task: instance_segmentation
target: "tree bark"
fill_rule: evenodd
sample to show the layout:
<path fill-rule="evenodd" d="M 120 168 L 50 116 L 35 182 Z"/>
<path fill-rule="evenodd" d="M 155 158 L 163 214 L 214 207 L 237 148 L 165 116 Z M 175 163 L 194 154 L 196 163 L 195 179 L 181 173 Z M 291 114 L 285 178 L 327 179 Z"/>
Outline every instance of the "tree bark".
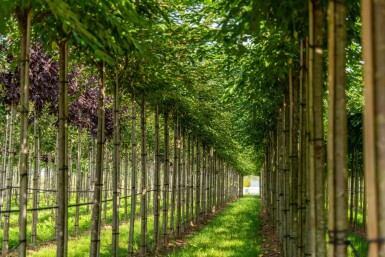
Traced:
<path fill-rule="evenodd" d="M 346 10 L 345 1 L 338 0 L 329 0 L 328 11 L 328 55 L 329 59 L 328 72 L 328 84 L 329 88 L 328 111 L 329 116 L 328 121 L 328 175 L 329 213 L 328 220 L 329 238 L 328 257 L 342 257 L 347 256 L 347 245 L 338 243 L 347 240 L 348 224 L 347 215 L 348 195 L 347 191 L 348 185 L 347 162 L 347 128 L 345 87 L 346 81 L 345 77 L 346 35 Z"/>
<path fill-rule="evenodd" d="M 142 256 L 145 256 L 147 252 L 147 176 L 146 161 L 147 157 L 146 148 L 146 127 L 145 104 L 144 95 L 142 96 L 141 105 L 141 160 L 141 198 L 141 240 L 140 251 Z"/>
<path fill-rule="evenodd" d="M 27 199 L 28 191 L 27 193 L 28 183 L 28 157 L 29 153 L 28 142 L 28 125 L 29 103 L 29 75 L 30 53 L 31 25 L 31 11 L 28 5 L 22 10 L 17 10 L 17 18 L 20 31 L 21 66 L 20 67 L 20 154 L 19 152 L 20 160 L 20 164 L 19 168 L 20 180 L 19 223 L 19 240 L 18 255 L 21 257 L 26 257 L 26 249 L 27 243 L 26 239 L 27 233 L 26 234 L 27 220 Z"/>
<path fill-rule="evenodd" d="M 7 162 L 7 152 L 8 134 L 9 120 L 10 118 L 7 110 L 7 114 L 6 114 L 4 127 L 3 138 L 2 158 L 2 164 L 0 174 L 0 188 L 3 189 L 5 185 L 6 172 Z M 3 203 L 4 199 L 5 191 L 1 191 L 0 194 L 0 212 L 3 210 Z M 0 215 L 0 228 L 2 228 L 2 214 L 1 212 Z"/>
<path fill-rule="evenodd" d="M 34 164 L 33 185 L 33 203 L 32 208 L 37 210 L 38 206 L 39 192 L 38 190 L 39 188 L 40 172 L 40 143 L 39 130 L 38 119 L 36 110 L 35 109 L 34 116 Z M 38 212 L 39 211 L 35 210 L 32 214 L 32 222 L 31 237 L 31 241 L 32 243 L 36 243 L 37 232 Z"/>
<path fill-rule="evenodd" d="M 159 244 L 159 226 L 160 210 L 159 212 L 160 204 L 160 194 L 161 190 L 160 179 L 160 162 L 159 139 L 159 109 L 158 104 L 155 108 L 154 118 L 155 122 L 155 147 L 154 151 L 155 153 L 154 186 L 154 229 L 153 240 L 154 250 L 156 250 Z"/>
<path fill-rule="evenodd" d="M 176 153 L 176 160 L 177 162 L 175 164 L 177 168 L 177 202 L 176 206 L 177 212 L 177 216 L 176 235 L 179 236 L 181 232 L 181 224 L 182 218 L 181 207 L 182 187 L 182 180 L 181 175 L 182 171 L 181 154 L 181 135 L 180 137 L 181 132 L 181 128 L 179 124 L 179 120 L 177 119 L 176 133 L 177 143 L 176 148 L 177 146 Z"/>
<path fill-rule="evenodd" d="M 291 256 L 296 256 L 297 246 L 296 237 L 297 239 L 297 226 L 299 226 L 298 217 L 298 190 L 297 192 L 298 184 L 298 133 L 299 129 L 298 124 L 298 96 L 299 92 L 298 87 L 298 77 L 292 75 L 292 68 L 289 71 L 289 83 L 290 121 L 289 128 L 290 126 L 289 137 L 290 141 L 289 143 L 290 173 L 291 178 L 290 183 L 290 201 L 289 205 L 290 209 L 291 229 Z"/>
<path fill-rule="evenodd" d="M 198 224 L 200 220 L 201 202 L 201 182 L 200 159 L 200 144 L 199 140 L 197 140 L 196 149 L 196 192 L 196 203 L 195 210 L 196 208 L 195 215 L 195 223 Z"/>
<path fill-rule="evenodd" d="M 105 108 L 104 104 L 105 94 L 105 81 L 104 66 L 104 62 L 100 62 L 98 65 L 99 71 L 99 76 L 98 85 L 99 89 L 98 104 L 98 125 L 97 134 L 96 165 L 95 174 L 94 195 L 92 212 L 91 221 L 91 238 L 90 257 L 98 257 L 100 250 L 100 241 L 101 207 L 103 184 L 104 151 L 105 145 Z"/>
<path fill-rule="evenodd" d="M 112 177 L 113 183 L 112 187 L 113 193 L 113 204 L 112 233 L 112 256 L 116 257 L 119 256 L 119 202 L 120 204 L 119 196 L 120 192 L 119 188 L 120 166 L 120 116 L 119 109 L 120 111 L 119 90 L 119 80 L 118 73 L 117 70 L 115 74 L 114 95 L 114 125 L 113 138 L 114 142 L 113 159 L 113 166 Z"/>
<path fill-rule="evenodd" d="M 162 234 L 163 244 L 166 245 L 168 244 L 168 215 L 169 193 L 169 138 L 168 119 L 169 115 L 167 111 L 164 114 L 164 154 L 165 162 L 164 160 L 163 187 L 163 215 L 162 230 Z"/>
<path fill-rule="evenodd" d="M 136 184 L 137 178 L 136 180 L 137 175 L 136 150 L 137 145 L 136 140 L 136 106 L 135 95 L 132 95 L 132 132 L 131 136 L 132 146 L 132 161 L 131 184 L 131 201 L 130 222 L 129 237 L 128 252 L 128 256 L 132 257 L 133 256 L 134 256 L 133 248 L 134 244 L 134 227 L 136 212 Z"/>
<path fill-rule="evenodd" d="M 5 178 L 7 182 L 6 184 L 7 186 L 6 194 L 5 195 L 6 211 L 10 211 L 12 202 L 12 181 L 13 173 L 14 165 L 13 167 L 15 152 L 13 140 L 14 134 L 14 125 L 16 117 L 16 107 L 15 103 L 11 103 L 11 113 L 9 123 L 9 128 L 8 151 L 8 165 Z M 10 218 L 10 213 L 6 212 L 4 215 L 4 225 L 3 232 L 2 249 L 2 253 L 5 254 L 9 251 L 9 240 Z"/>
<path fill-rule="evenodd" d="M 68 43 L 66 39 L 59 42 L 59 86 L 59 129 L 58 136 L 59 134 L 58 148 L 58 165 L 57 188 L 57 202 L 58 206 L 57 217 L 57 251 L 56 255 L 59 257 L 67 256 L 68 238 Z"/>
<path fill-rule="evenodd" d="M 385 257 L 385 228 L 384 224 L 385 218 L 385 176 L 384 172 L 385 168 L 385 97 L 385 34 L 382 32 L 385 24 L 385 5 L 384 1 L 363 0 L 362 3 L 363 47 L 364 65 L 364 96 L 365 100 L 364 121 L 364 148 L 365 170 L 365 184 L 369 186 L 366 189 L 368 209 L 368 218 L 367 237 L 370 243 L 369 248 L 368 257 Z"/>
<path fill-rule="evenodd" d="M 81 207 L 77 205 L 80 203 L 80 192 L 82 188 L 81 185 L 82 172 L 81 171 L 81 145 L 81 130 L 82 129 L 78 128 L 78 146 L 77 153 L 76 172 L 76 191 L 77 189 L 76 196 L 76 201 L 75 220 L 74 230 L 75 236 L 77 236 L 79 232 L 79 224 L 80 208 Z"/>

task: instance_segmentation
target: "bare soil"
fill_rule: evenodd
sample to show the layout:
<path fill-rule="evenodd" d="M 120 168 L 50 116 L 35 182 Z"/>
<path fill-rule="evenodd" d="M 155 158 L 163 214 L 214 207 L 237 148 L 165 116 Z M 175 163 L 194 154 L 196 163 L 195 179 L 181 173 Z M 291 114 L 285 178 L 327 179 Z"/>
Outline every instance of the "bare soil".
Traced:
<path fill-rule="evenodd" d="M 282 257 L 281 250 L 280 248 L 278 239 L 274 232 L 274 229 L 271 221 L 270 218 L 267 213 L 266 210 L 263 210 L 260 215 L 261 226 L 260 228 L 261 234 L 261 238 L 263 238 L 262 249 L 263 255 L 261 256 L 266 257 Z"/>

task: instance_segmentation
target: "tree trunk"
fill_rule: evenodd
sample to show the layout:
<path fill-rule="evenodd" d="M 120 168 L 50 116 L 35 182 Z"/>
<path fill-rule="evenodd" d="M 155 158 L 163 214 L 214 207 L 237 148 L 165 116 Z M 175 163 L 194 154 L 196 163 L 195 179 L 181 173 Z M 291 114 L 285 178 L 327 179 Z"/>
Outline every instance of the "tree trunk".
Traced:
<path fill-rule="evenodd" d="M 141 187 L 141 240 L 140 251 L 142 256 L 145 256 L 147 252 L 147 178 L 146 161 L 147 157 L 146 148 L 146 126 L 145 107 L 145 103 L 144 96 L 142 96 L 141 105 L 141 162 L 141 182 L 142 180 Z"/>
<path fill-rule="evenodd" d="M 129 174 L 129 161 L 128 150 L 124 155 L 126 159 L 125 161 L 124 168 L 124 219 L 127 223 L 128 219 L 128 190 L 129 184 L 128 180 Z"/>
<path fill-rule="evenodd" d="M 99 257 L 100 247 L 100 233 L 101 205 L 103 185 L 104 150 L 105 144 L 105 108 L 104 104 L 105 94 L 105 84 L 104 63 L 100 62 L 98 65 L 99 71 L 99 76 L 98 85 L 99 89 L 98 104 L 98 125 L 97 134 L 96 165 L 95 174 L 94 195 L 92 212 L 91 221 L 91 236 L 90 257 Z"/>
<path fill-rule="evenodd" d="M 187 181 L 186 186 L 187 187 L 186 194 L 186 224 L 188 228 L 190 225 L 191 220 L 190 217 L 190 205 L 191 193 L 190 195 L 191 189 L 191 144 L 191 137 L 189 132 L 187 135 L 187 161 L 186 166 L 187 164 L 186 171 L 186 177 Z"/>
<path fill-rule="evenodd" d="M 112 182 L 113 199 L 113 203 L 112 234 L 112 256 L 117 257 L 119 254 L 119 202 L 120 204 L 119 195 L 120 191 L 119 188 L 120 166 L 120 116 L 119 111 L 120 107 L 119 96 L 119 82 L 118 73 L 116 70 L 115 76 L 114 99 L 114 125 L 113 138 L 114 142 L 113 159 Z"/>
<path fill-rule="evenodd" d="M 31 27 L 31 11 L 28 5 L 22 10 L 18 9 L 17 16 L 20 34 L 21 63 L 20 72 L 20 147 L 20 164 L 19 168 L 20 180 L 20 190 L 19 213 L 19 240 L 18 255 L 21 257 L 26 257 L 26 249 L 27 243 L 26 239 L 27 235 L 26 231 L 27 223 L 27 217 L 28 173 L 28 157 L 29 153 L 28 142 L 28 125 L 29 103 L 29 71 L 30 49 Z"/>
<path fill-rule="evenodd" d="M 311 220 L 312 218 L 311 235 L 311 239 L 312 247 L 311 252 L 317 257 L 323 257 L 326 253 L 325 230 L 325 196 L 324 192 L 325 188 L 324 182 L 325 172 L 325 153 L 323 135 L 323 104 L 322 100 L 323 96 L 323 37 L 324 21 L 325 17 L 323 8 L 320 0 L 309 0 L 309 45 L 311 48 L 309 59 L 309 119 L 310 139 L 309 143 L 310 153 L 310 171 L 309 182 L 312 183 L 311 188 L 312 193 L 310 198 L 312 211 Z"/>
<path fill-rule="evenodd" d="M 159 222 L 160 214 L 159 210 L 160 206 L 160 194 L 161 190 L 160 179 L 160 162 L 159 139 L 159 108 L 157 105 L 155 108 L 155 112 L 154 116 L 155 120 L 155 150 L 154 148 L 155 153 L 154 182 L 154 228 L 153 240 L 154 250 L 156 250 L 159 244 Z"/>
<path fill-rule="evenodd" d="M 110 165 L 109 154 L 110 154 L 108 146 L 108 140 L 106 140 L 106 142 L 104 146 L 104 169 L 103 167 L 104 173 L 104 179 L 103 177 L 104 182 L 102 183 L 104 187 L 104 190 L 102 190 L 103 198 L 102 196 L 103 200 L 102 201 L 103 211 L 101 211 L 102 217 L 102 222 L 103 226 L 105 226 L 107 222 L 107 208 L 108 200 L 107 202 L 109 191 L 109 186 L 108 186 L 110 170 Z"/>
<path fill-rule="evenodd" d="M 359 204 L 358 206 L 359 200 L 358 202 L 359 196 L 359 169 L 358 158 L 356 158 L 354 165 L 355 180 L 354 191 L 355 189 L 354 196 L 354 214 L 353 223 L 355 230 L 357 227 L 358 222 L 358 218 Z M 356 156 L 357 154 L 357 149 L 354 149 L 355 153 Z"/>
<path fill-rule="evenodd" d="M 0 174 L 0 188 L 3 189 L 5 185 L 6 172 L 7 164 L 7 152 L 8 134 L 8 130 L 10 118 L 9 117 L 8 112 L 7 112 L 5 120 L 4 130 L 3 137 L 2 159 L 2 164 Z M 2 228 L 2 215 L 1 211 L 3 210 L 3 201 L 5 194 L 5 190 L 0 191 L 0 228 Z"/>
<path fill-rule="evenodd" d="M 176 153 L 176 161 L 178 161 L 174 164 L 177 165 L 177 202 L 176 206 L 177 212 L 177 224 L 176 235 L 179 236 L 181 232 L 181 221 L 182 217 L 180 216 L 182 215 L 181 210 L 181 196 L 182 185 L 181 180 L 182 182 L 181 173 L 182 166 L 181 159 L 181 139 L 180 141 L 181 135 L 180 137 L 181 132 L 181 128 L 179 124 L 178 125 L 179 121 L 177 118 L 176 134 L 177 142 L 176 148 L 177 146 Z"/>
<path fill-rule="evenodd" d="M 190 208 L 191 212 L 190 219 L 190 225 L 193 225 L 193 221 L 195 220 L 194 215 L 194 211 L 195 207 L 194 202 L 195 204 L 194 191 L 194 186 L 196 186 L 196 184 L 194 182 L 194 170 L 195 158 L 194 160 L 195 154 L 195 150 L 194 137 L 192 134 L 190 137 L 191 150 L 190 157 L 190 165 L 191 163 L 190 172 L 190 195 L 191 201 L 190 199 L 191 204 Z"/>
<path fill-rule="evenodd" d="M 182 171 L 181 170 L 182 176 L 182 200 L 181 198 L 182 204 L 182 230 L 185 231 L 186 229 L 186 211 L 185 213 L 186 207 L 186 203 L 185 199 L 186 195 L 186 179 L 187 181 L 186 174 L 186 133 L 184 129 L 183 130 L 182 135 L 183 139 L 182 143 L 183 143 L 182 153 L 182 157 L 180 155 L 180 158 L 182 158 Z"/>
<path fill-rule="evenodd" d="M 302 40 L 300 44 L 300 67 L 301 65 L 300 74 L 300 91 L 299 95 L 300 99 L 299 118 L 299 151 L 300 149 L 298 164 L 299 162 L 298 170 L 299 168 L 298 181 L 298 206 L 299 210 L 298 221 L 300 226 L 297 231 L 297 244 L 298 246 L 297 257 L 303 257 L 305 252 L 306 228 L 306 207 L 307 209 L 306 202 L 307 168 L 307 156 L 306 143 L 307 139 L 306 137 L 307 131 L 306 127 L 307 121 L 306 116 L 307 106 L 306 91 L 307 83 L 306 55 L 306 51 L 304 55 L 304 46 L 305 40 Z"/>
<path fill-rule="evenodd" d="M 39 130 L 38 119 L 37 114 L 35 109 L 34 116 L 34 164 L 33 185 L 33 203 L 32 207 L 33 209 L 37 209 L 38 208 L 39 190 L 38 192 L 39 187 L 40 173 L 40 145 Z M 32 243 L 36 243 L 37 232 L 38 212 L 37 210 L 34 210 L 32 214 L 32 222 L 31 237 L 31 241 Z"/>
<path fill-rule="evenodd" d="M 289 205 L 290 209 L 291 229 L 291 255 L 292 257 L 296 256 L 297 246 L 296 237 L 297 239 L 297 226 L 299 226 L 298 217 L 298 205 L 297 201 L 298 197 L 298 190 L 297 192 L 298 184 L 298 129 L 299 131 L 298 122 L 298 84 L 298 78 L 296 75 L 293 80 L 292 72 L 292 68 L 289 71 L 289 84 L 290 120 L 289 143 L 290 173 L 291 178 L 290 185 L 290 201 Z"/>
<path fill-rule="evenodd" d="M 57 252 L 56 254 L 58 257 L 67 256 L 68 238 L 68 43 L 66 39 L 59 42 L 59 47 L 60 51 L 59 58 L 59 99 L 59 129 L 58 136 L 59 134 L 58 149 L 58 165 L 57 188 L 57 202 L 58 206 L 57 217 Z"/>
<path fill-rule="evenodd" d="M 12 103 L 11 108 L 11 112 L 9 124 L 8 155 L 8 167 L 6 173 L 7 188 L 5 198 L 6 196 L 6 211 L 10 211 L 12 202 L 12 181 L 14 165 L 13 166 L 15 153 L 13 140 L 14 134 L 14 127 L 16 112 L 16 107 L 15 103 Z M 10 218 L 10 212 L 6 212 L 4 215 L 4 227 L 3 231 L 2 252 L 3 254 L 7 253 L 9 249 L 9 240 Z"/>
<path fill-rule="evenodd" d="M 163 243 L 166 247 L 168 243 L 168 212 L 169 190 L 169 140 L 168 119 L 168 112 L 164 112 L 164 154 L 165 162 L 164 160 L 163 187 L 163 214 L 162 231 L 162 235 Z"/>
<path fill-rule="evenodd" d="M 353 169 L 351 169 L 350 184 L 350 207 L 349 205 L 350 210 L 349 223 L 352 224 L 353 222 L 353 217 L 354 215 L 353 208 L 354 200 L 353 202 L 354 196 L 354 176 Z M 352 163 L 354 162 L 354 158 L 355 158 L 354 154 L 352 154 Z"/>
<path fill-rule="evenodd" d="M 207 173 L 206 168 L 206 147 L 203 143 L 202 152 L 202 190 L 202 198 L 201 196 L 202 202 L 201 215 L 203 219 L 205 219 L 206 211 L 206 206 L 207 202 L 206 195 L 206 177 Z"/>
<path fill-rule="evenodd" d="M 195 215 L 195 222 L 197 225 L 200 220 L 200 210 L 201 204 L 200 193 L 201 189 L 201 185 L 200 163 L 200 145 L 199 140 L 196 140 L 196 195 L 196 203 L 195 210 L 196 208 Z"/>
<path fill-rule="evenodd" d="M 346 12 L 345 1 L 329 0 L 328 13 L 328 54 L 329 59 L 328 72 L 329 97 L 328 102 L 329 107 L 328 112 L 329 116 L 328 121 L 328 161 L 327 163 L 328 169 L 329 214 L 328 219 L 329 238 L 328 257 L 342 257 L 347 256 L 347 245 L 339 242 L 347 240 L 347 231 L 348 227 L 347 196 L 348 181 L 347 166 L 347 120 L 346 116 L 345 83 L 346 30 Z"/>
<path fill-rule="evenodd" d="M 175 236 L 175 229 L 174 231 L 175 225 L 175 212 L 177 184 L 178 169 L 177 146 L 177 136 L 178 124 L 177 126 L 178 120 L 176 114 L 174 116 L 174 133 L 173 152 L 174 156 L 173 167 L 172 179 L 172 183 L 171 188 L 172 186 L 171 199 L 171 206 L 170 227 L 170 234 L 174 236 Z"/>
<path fill-rule="evenodd" d="M 82 188 L 81 185 L 81 179 L 82 175 L 80 163 L 81 161 L 81 130 L 82 129 L 78 128 L 78 146 L 76 167 L 77 171 L 76 176 L 76 191 L 77 189 L 76 196 L 76 201 L 75 220 L 74 230 L 75 236 L 77 236 L 79 232 L 79 222 L 80 206 L 78 206 L 80 202 L 80 192 Z"/>
<path fill-rule="evenodd" d="M 130 223 L 129 235 L 128 256 L 131 256 L 130 257 L 134 256 L 133 248 L 134 244 L 134 227 L 136 212 L 136 191 L 137 185 L 136 187 L 137 177 L 136 148 L 137 147 L 136 138 L 136 106 L 135 95 L 133 95 L 132 98 L 132 133 L 131 137 L 132 145 L 132 161 L 131 184 L 131 200 Z"/>
<path fill-rule="evenodd" d="M 365 87 L 364 96 L 365 100 L 364 121 L 364 148 L 365 170 L 365 185 L 368 185 L 366 189 L 368 219 L 367 236 L 369 243 L 369 248 L 368 257 L 385 257 L 385 228 L 384 224 L 385 218 L 385 176 L 384 172 L 385 168 L 385 146 L 384 142 L 385 138 L 385 82 L 385 35 L 383 32 L 385 21 L 385 5 L 384 1 L 363 0 L 362 5 L 363 45 L 364 67 L 364 81 Z"/>

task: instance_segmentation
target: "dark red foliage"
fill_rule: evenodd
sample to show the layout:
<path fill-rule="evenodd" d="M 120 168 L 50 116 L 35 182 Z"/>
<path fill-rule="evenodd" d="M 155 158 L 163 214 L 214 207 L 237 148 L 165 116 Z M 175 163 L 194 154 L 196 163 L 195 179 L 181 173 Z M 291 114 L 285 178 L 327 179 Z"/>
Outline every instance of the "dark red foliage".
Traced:
<path fill-rule="evenodd" d="M 94 85 L 87 85 L 84 91 L 74 103 L 69 106 L 69 119 L 71 124 L 79 128 L 88 130 L 92 135 L 96 137 L 97 132 L 98 114 L 98 89 L 94 86 L 96 79 L 92 78 L 87 80 L 90 84 L 94 84 Z M 113 133 L 113 112 L 112 108 L 106 108 L 105 115 L 105 129 L 106 137 L 111 137 Z M 106 97 L 105 104 L 111 103 L 111 99 Z"/>
<path fill-rule="evenodd" d="M 30 94 L 29 98 L 33 102 L 36 113 L 40 114 L 47 105 L 50 114 L 57 115 L 58 111 L 58 95 L 59 73 L 59 63 L 55 55 L 50 55 L 44 51 L 41 43 L 37 43 L 31 48 L 30 63 Z M 92 135 L 96 136 L 98 115 L 98 99 L 97 78 L 93 76 L 84 78 L 86 75 L 82 73 L 83 65 L 71 65 L 68 77 L 68 92 L 69 96 L 75 97 L 80 94 L 78 98 L 69 106 L 69 122 L 73 125 L 80 128 L 88 130 Z M 19 67 L 0 73 L 0 81 L 3 85 L 0 95 L 0 102 L 10 106 L 12 102 L 17 103 L 20 97 L 20 76 Z M 111 137 L 113 133 L 113 112 L 112 108 L 106 108 L 106 136 Z M 13 55 L 7 54 L 7 63 L 10 64 L 14 61 Z M 78 84 L 86 85 L 81 94 Z M 106 98 L 105 102 L 108 106 L 112 102 L 110 98 Z M 2 46 L 1 51 L 6 51 L 5 46 Z M 34 120 L 31 116 L 30 123 Z"/>
<path fill-rule="evenodd" d="M 29 98 L 34 104 L 34 108 L 38 114 L 42 111 L 45 106 L 48 106 L 50 112 L 54 114 L 57 113 L 58 103 L 59 64 L 57 60 L 54 60 L 55 56 L 52 56 L 45 52 L 41 43 L 36 43 L 30 50 L 30 71 L 29 75 L 30 79 Z M 19 68 L 15 68 L 14 71 L 9 70 L 0 74 L 0 81 L 3 85 L 2 91 L 0 97 L 0 101 L 9 106 L 12 102 L 18 102 L 20 95 L 19 85 L 20 81 L 20 75 Z M 69 95 L 73 95 L 78 91 L 75 77 L 78 75 L 79 71 L 77 69 L 73 69 L 69 74 Z M 7 60 L 8 63 L 13 63 L 13 56 L 9 54 Z M 5 51 L 4 46 L 2 50 Z"/>

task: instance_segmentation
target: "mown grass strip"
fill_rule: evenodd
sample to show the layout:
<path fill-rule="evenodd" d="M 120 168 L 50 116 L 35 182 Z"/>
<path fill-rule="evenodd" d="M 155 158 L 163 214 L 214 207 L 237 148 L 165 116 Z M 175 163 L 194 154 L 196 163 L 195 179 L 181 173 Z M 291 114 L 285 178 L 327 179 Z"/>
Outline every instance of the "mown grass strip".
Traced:
<path fill-rule="evenodd" d="M 260 207 L 260 200 L 254 196 L 245 196 L 228 205 L 225 210 L 212 220 L 202 229 L 192 236 L 187 241 L 187 245 L 181 249 L 177 250 L 173 253 L 167 256 L 171 257 L 236 257 L 259 256 L 262 252 L 260 245 L 262 240 L 259 235 L 258 229 L 259 225 L 258 215 Z"/>

